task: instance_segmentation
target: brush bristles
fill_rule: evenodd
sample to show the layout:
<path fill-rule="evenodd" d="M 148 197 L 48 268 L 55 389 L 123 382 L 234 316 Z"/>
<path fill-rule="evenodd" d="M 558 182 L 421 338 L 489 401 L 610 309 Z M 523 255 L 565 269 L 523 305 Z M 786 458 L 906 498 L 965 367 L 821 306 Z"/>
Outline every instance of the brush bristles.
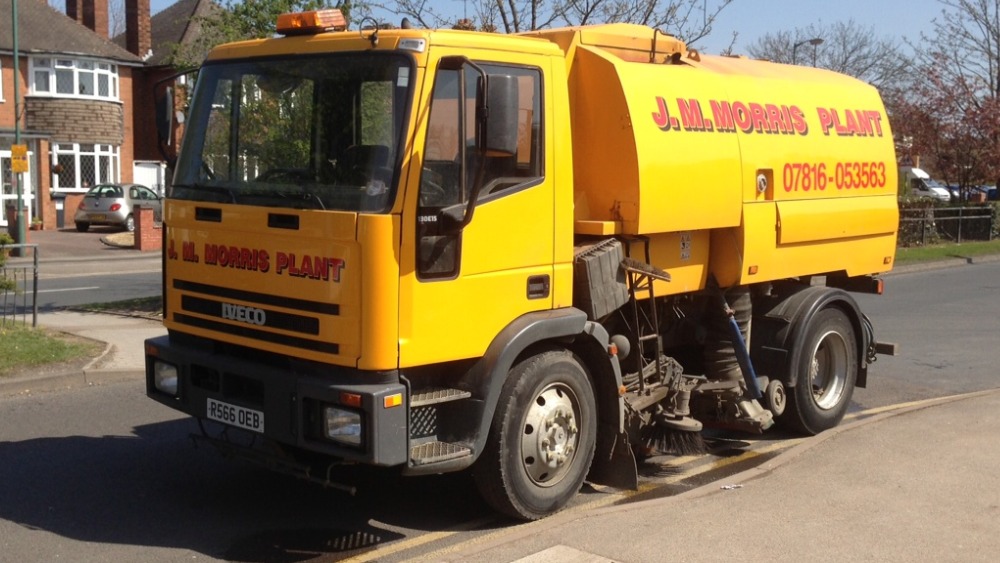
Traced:
<path fill-rule="evenodd" d="M 700 432 L 692 431 L 684 431 L 665 427 L 659 424 L 653 423 L 643 429 L 642 434 L 643 443 L 646 447 L 657 451 L 663 455 L 675 455 L 680 456 L 705 454 L 709 450 Z"/>

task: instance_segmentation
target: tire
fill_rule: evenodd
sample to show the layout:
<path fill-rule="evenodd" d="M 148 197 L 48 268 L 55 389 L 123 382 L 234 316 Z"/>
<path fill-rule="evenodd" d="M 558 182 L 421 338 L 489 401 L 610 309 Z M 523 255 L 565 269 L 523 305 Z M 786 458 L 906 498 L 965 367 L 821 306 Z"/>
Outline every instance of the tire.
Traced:
<path fill-rule="evenodd" d="M 579 360 L 570 351 L 545 351 L 521 361 L 511 371 L 502 391 L 485 448 L 473 468 L 474 479 L 483 498 L 499 512 L 521 520 L 535 520 L 554 513 L 563 508 L 582 486 L 594 456 L 597 424 L 596 405 L 592 385 Z"/>
<path fill-rule="evenodd" d="M 135 220 L 133 215 L 129 214 L 126 218 L 123 225 L 127 232 L 135 232 Z"/>
<path fill-rule="evenodd" d="M 794 367 L 798 375 L 796 385 L 787 395 L 787 406 L 780 421 L 805 434 L 814 435 L 838 425 L 849 407 L 855 386 L 858 370 L 856 339 L 852 324 L 845 313 L 835 308 L 827 308 L 816 314 L 811 320 L 801 344 L 801 353 L 798 365 Z"/>
<path fill-rule="evenodd" d="M 89 230 L 90 224 L 86 222 L 76 222 L 75 225 L 77 231 L 80 232 L 86 232 Z"/>

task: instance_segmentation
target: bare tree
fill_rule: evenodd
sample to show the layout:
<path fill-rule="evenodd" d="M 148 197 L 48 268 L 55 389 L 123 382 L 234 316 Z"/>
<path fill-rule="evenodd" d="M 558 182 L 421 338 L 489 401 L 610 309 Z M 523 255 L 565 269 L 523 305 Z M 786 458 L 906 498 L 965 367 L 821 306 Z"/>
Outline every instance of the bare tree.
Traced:
<path fill-rule="evenodd" d="M 898 40 L 878 37 L 873 27 L 866 28 L 857 24 L 853 19 L 828 25 L 816 24 L 804 28 L 766 34 L 746 49 L 750 56 L 790 64 L 808 64 L 850 75 L 870 83 L 882 90 L 898 88 L 905 83 L 912 67 L 912 56 L 904 52 L 903 46 Z"/>
<path fill-rule="evenodd" d="M 473 20 L 476 28 L 511 33 L 565 26 L 621 22 L 649 25 L 681 38 L 691 45 L 708 36 L 720 12 L 731 4 L 732 0 L 470 0 L 452 0 L 466 2 L 463 7 L 463 17 Z M 370 7 L 377 8 L 406 17 L 421 27 L 434 28 L 455 26 L 458 18 L 449 15 L 455 7 L 430 0 L 401 0 L 397 2 L 371 2 Z"/>
<path fill-rule="evenodd" d="M 928 68 L 934 67 L 941 79 L 957 84 L 962 84 L 967 90 L 967 102 L 975 104 L 982 100 L 991 100 L 1000 96 L 1000 0 L 938 0 L 943 7 L 940 16 L 934 20 L 931 37 L 922 35 L 922 43 L 932 46 L 922 52 L 921 63 Z"/>
<path fill-rule="evenodd" d="M 959 183 L 963 188 L 971 183 L 994 182 L 1000 177 L 1000 0 L 939 0 L 942 10 L 939 17 L 934 20 L 931 36 L 922 36 L 921 44 L 926 46 L 919 54 L 913 87 L 900 97 L 894 123 L 897 132 L 912 141 L 911 153 L 923 156 L 933 169 L 948 180 Z"/>

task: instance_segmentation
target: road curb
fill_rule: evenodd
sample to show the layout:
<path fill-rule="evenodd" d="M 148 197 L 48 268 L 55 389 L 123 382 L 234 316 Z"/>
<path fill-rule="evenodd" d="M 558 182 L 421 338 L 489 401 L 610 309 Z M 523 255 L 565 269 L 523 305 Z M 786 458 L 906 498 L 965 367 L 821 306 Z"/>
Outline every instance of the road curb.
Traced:
<path fill-rule="evenodd" d="M 24 394 L 70 389 L 98 384 L 112 383 L 132 379 L 140 379 L 145 377 L 144 371 L 131 368 L 103 368 L 97 367 L 111 356 L 115 349 L 115 345 L 77 334 L 73 336 L 105 344 L 104 350 L 97 356 L 89 361 L 81 368 L 76 368 L 59 373 L 37 376 L 31 375 L 14 378 L 0 378 L 0 396 Z M 64 333 L 73 334 L 63 330 L 59 330 Z"/>
<path fill-rule="evenodd" d="M 958 256 L 951 258 L 929 262 L 905 265 L 896 267 L 882 276 L 887 277 L 899 274 L 905 274 L 936 270 L 962 266 L 1000 262 L 1000 254 L 985 255 L 968 257 Z"/>

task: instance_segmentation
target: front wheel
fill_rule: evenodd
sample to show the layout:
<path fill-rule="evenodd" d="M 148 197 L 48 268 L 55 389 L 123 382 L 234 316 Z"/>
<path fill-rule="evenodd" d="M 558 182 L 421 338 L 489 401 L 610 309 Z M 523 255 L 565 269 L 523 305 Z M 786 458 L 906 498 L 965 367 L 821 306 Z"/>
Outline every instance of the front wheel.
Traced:
<path fill-rule="evenodd" d="M 798 375 L 796 386 L 788 395 L 787 406 L 781 421 L 810 436 L 836 426 L 842 419 L 848 408 L 854 391 L 858 368 L 855 330 L 845 313 L 835 308 L 828 308 L 817 313 L 811 320 L 802 343 L 802 351 L 798 365 L 793 367 Z"/>
<path fill-rule="evenodd" d="M 558 511 L 578 492 L 585 479 L 594 455 L 597 423 L 595 398 L 590 380 L 578 359 L 567 350 L 545 352 L 521 361 L 513 368 L 503 389 L 484 450 L 473 469 L 474 479 L 484 499 L 498 511 L 518 519 L 535 520 Z"/>

